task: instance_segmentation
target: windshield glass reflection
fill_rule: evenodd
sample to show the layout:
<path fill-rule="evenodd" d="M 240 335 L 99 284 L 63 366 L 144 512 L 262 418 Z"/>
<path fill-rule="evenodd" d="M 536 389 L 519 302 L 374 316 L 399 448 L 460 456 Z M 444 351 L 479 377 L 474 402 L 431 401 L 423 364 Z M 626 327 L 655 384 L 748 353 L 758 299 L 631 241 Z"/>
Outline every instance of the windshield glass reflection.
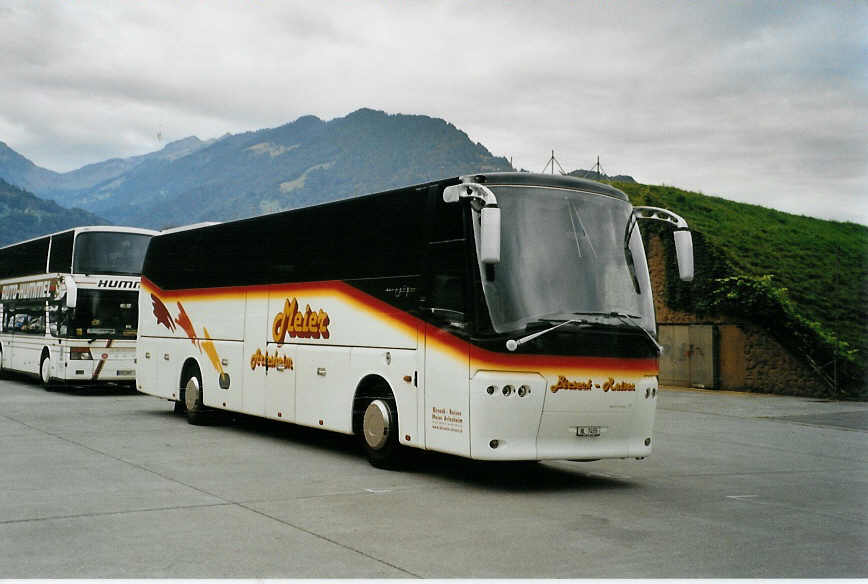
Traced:
<path fill-rule="evenodd" d="M 85 232 L 79 234 L 75 241 L 73 267 L 74 273 L 95 274 L 140 275 L 145 254 L 152 235 L 115 232 Z"/>
<path fill-rule="evenodd" d="M 506 332 L 524 329 L 528 323 L 543 319 L 569 319 L 579 315 L 593 323 L 595 317 L 591 313 L 617 312 L 638 317 L 634 321 L 650 332 L 655 330 L 654 317 L 646 259 L 638 227 L 632 230 L 628 254 L 624 248 L 625 230 L 632 208 L 628 202 L 605 196 L 563 189 L 492 186 L 501 209 L 501 262 L 495 266 L 493 280 L 486 276 L 484 266 L 480 266 L 485 296 L 495 331 Z M 609 323 L 620 324 L 619 319 L 596 317 Z M 474 226 L 478 243 L 478 222 Z"/>

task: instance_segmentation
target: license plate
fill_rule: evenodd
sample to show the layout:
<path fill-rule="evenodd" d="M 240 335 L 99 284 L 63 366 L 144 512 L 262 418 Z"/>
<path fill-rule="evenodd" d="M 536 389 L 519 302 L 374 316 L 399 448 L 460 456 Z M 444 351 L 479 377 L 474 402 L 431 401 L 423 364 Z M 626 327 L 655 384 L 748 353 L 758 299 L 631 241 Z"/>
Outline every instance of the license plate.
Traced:
<path fill-rule="evenodd" d="M 601 434 L 601 428 L 598 426 L 579 426 L 575 428 L 576 436 L 582 438 L 590 438 L 599 437 Z"/>
<path fill-rule="evenodd" d="M 134 375 L 135 371 L 136 370 L 117 370 L 117 375 L 120 376 L 130 376 Z"/>

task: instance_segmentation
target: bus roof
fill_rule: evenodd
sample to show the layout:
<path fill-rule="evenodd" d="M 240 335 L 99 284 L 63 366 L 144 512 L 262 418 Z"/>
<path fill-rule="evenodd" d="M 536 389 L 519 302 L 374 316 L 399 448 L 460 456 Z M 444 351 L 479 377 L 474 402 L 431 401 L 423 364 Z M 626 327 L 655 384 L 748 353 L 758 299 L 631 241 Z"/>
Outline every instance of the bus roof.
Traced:
<path fill-rule="evenodd" d="M 119 232 L 140 234 L 153 235 L 159 234 L 159 231 L 148 229 L 135 227 L 121 226 L 84 226 L 71 228 L 56 232 L 45 234 L 16 242 L 0 247 L 0 250 L 26 243 L 70 232 L 75 232 L 79 233 L 86 232 Z"/>
<path fill-rule="evenodd" d="M 156 232 L 155 235 L 167 235 L 181 231 L 211 228 L 217 226 L 248 222 L 255 222 L 261 218 L 293 213 L 302 209 L 340 205 L 349 200 L 378 196 L 411 189 L 424 189 L 441 183 L 444 187 L 462 182 L 476 182 L 493 185 L 537 186 L 541 187 L 564 188 L 608 196 L 629 202 L 627 195 L 622 191 L 604 183 L 572 176 L 522 172 L 492 172 L 471 174 L 404 186 L 380 192 L 349 196 L 339 199 L 296 208 L 222 222 L 203 222 Z"/>
<path fill-rule="evenodd" d="M 624 192 L 609 185 L 592 180 L 566 175 L 545 174 L 521 172 L 494 172 L 460 176 L 461 182 L 474 182 L 491 185 L 540 186 L 545 187 L 564 188 L 604 195 L 628 201 L 628 197 Z"/>

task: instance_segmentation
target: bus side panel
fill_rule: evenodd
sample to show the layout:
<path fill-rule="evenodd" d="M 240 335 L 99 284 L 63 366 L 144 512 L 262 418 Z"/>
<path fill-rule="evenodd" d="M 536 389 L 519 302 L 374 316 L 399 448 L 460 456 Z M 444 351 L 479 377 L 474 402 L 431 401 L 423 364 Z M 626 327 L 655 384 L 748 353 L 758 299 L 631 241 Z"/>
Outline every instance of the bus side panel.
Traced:
<path fill-rule="evenodd" d="M 266 357 L 267 367 L 263 365 L 260 357 L 256 367 L 256 383 L 264 384 L 264 415 L 269 418 L 292 422 L 296 420 L 296 367 L 298 362 L 297 345 L 284 345 L 280 347 L 275 343 L 270 343 L 266 346 L 268 354 Z M 245 397 L 250 394 L 245 388 Z"/>
<path fill-rule="evenodd" d="M 203 403 L 208 406 L 235 411 L 240 411 L 243 404 L 243 383 L 245 370 L 242 357 L 244 344 L 240 341 L 214 341 L 206 339 L 199 339 L 203 355 L 199 360 L 202 377 Z"/>
<path fill-rule="evenodd" d="M 154 393 L 158 390 L 156 382 L 157 365 L 156 352 L 158 340 L 152 337 L 144 337 L 140 336 L 136 346 L 136 387 L 140 392 L 152 395 L 159 395 L 162 397 L 171 397 L 171 391 L 167 394 L 162 394 Z"/>
<path fill-rule="evenodd" d="M 269 289 L 267 332 L 268 340 L 285 343 L 416 349 L 417 345 L 417 334 L 416 325 L 403 319 L 402 312 L 340 281 L 328 281 L 313 283 L 273 286 Z"/>
<path fill-rule="evenodd" d="M 13 368 L 20 371 L 39 375 L 40 365 L 40 357 L 46 340 L 43 336 L 19 334 L 15 337 L 13 353 Z"/>
<path fill-rule="evenodd" d="M 299 345 L 295 347 L 297 357 L 296 364 L 296 387 L 295 420 L 299 424 L 347 433 L 352 433 L 351 416 L 355 385 L 349 378 L 350 349 L 346 347 L 324 347 Z"/>
<path fill-rule="evenodd" d="M 245 309 L 244 338 L 244 368 L 243 381 L 243 395 L 240 411 L 253 415 L 261 416 L 269 414 L 265 404 L 265 388 L 269 371 L 267 365 L 264 360 L 267 353 L 275 353 L 267 347 L 269 323 L 267 295 L 248 293 Z M 292 417 L 286 418 L 287 412 L 281 411 L 281 418 L 291 421 Z"/>
<path fill-rule="evenodd" d="M 351 378 L 360 381 L 370 375 L 382 377 L 389 384 L 395 397 L 399 423 L 399 441 L 403 444 L 424 448 L 424 438 L 418 427 L 418 405 L 419 399 L 418 378 L 418 354 L 417 350 L 354 348 L 351 351 Z"/>
<path fill-rule="evenodd" d="M 202 292 L 197 291 L 177 293 L 150 290 L 143 287 L 140 294 L 139 309 L 139 335 L 179 339 L 186 339 L 189 343 L 201 339 L 224 340 L 242 340 L 244 332 L 244 309 L 245 293 L 238 290 Z"/>
<path fill-rule="evenodd" d="M 456 343 L 451 335 L 432 325 L 426 325 L 425 358 L 425 368 L 428 373 L 425 378 L 424 398 L 425 404 L 424 413 L 425 435 L 426 445 L 428 449 L 470 457 L 469 394 L 469 346 L 463 343 Z"/>

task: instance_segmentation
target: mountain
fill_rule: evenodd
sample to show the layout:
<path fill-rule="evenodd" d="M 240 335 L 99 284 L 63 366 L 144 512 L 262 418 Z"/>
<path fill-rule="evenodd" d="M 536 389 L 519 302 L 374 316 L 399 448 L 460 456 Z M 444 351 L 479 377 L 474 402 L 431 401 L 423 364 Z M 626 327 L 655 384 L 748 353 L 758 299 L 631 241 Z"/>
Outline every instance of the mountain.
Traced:
<path fill-rule="evenodd" d="M 0 179 L 4 179 L 10 183 L 32 191 L 43 191 L 59 180 L 60 174 L 38 166 L 12 149 L 5 143 L 0 140 Z"/>
<path fill-rule="evenodd" d="M 79 209 L 66 209 L 54 202 L 41 199 L 30 193 L 0 179 L 0 246 L 6 245 L 38 236 L 84 225 L 104 225 L 109 223 L 107 220 Z"/>
<path fill-rule="evenodd" d="M 601 173 L 597 171 L 577 169 L 567 174 L 571 176 L 600 181 L 600 180 L 631 183 L 636 183 L 635 179 L 631 176 L 627 175 L 623 175 L 609 176 L 604 173 Z"/>
<path fill-rule="evenodd" d="M 417 115 L 388 114 L 370 109 L 361 109 L 342 118 L 326 121 L 307 115 L 283 126 L 221 137 L 207 142 L 192 137 L 170 144 L 161 151 L 134 158 L 114 159 L 62 174 L 41 169 L 20 156 L 13 165 L 0 162 L 0 175 L 13 183 L 32 186 L 34 192 L 65 205 L 78 206 L 122 224 L 156 228 L 207 220 L 228 220 L 297 207 L 477 171 L 511 170 L 506 158 L 495 157 L 482 145 L 471 141 L 466 134 L 445 120 Z"/>
<path fill-rule="evenodd" d="M 113 158 L 65 173 L 58 173 L 38 166 L 0 141 L 0 178 L 10 183 L 66 206 L 85 206 L 101 197 L 93 191 L 96 187 L 107 184 L 137 167 L 150 161 L 171 160 L 188 154 L 213 142 L 204 142 L 195 137 L 190 137 L 168 144 L 159 151 L 127 158 Z"/>
<path fill-rule="evenodd" d="M 135 222 L 152 227 L 206 220 L 227 220 L 298 207 L 479 170 L 507 170 L 510 164 L 503 158 L 494 158 L 481 144 L 473 144 L 465 134 L 445 121 L 424 116 L 392 115 L 363 108 L 345 117 L 325 122 L 313 116 L 306 116 L 280 127 L 227 136 L 182 158 L 141 166 L 124 176 L 122 182 L 98 188 L 107 198 L 86 207 L 123 223 Z"/>

